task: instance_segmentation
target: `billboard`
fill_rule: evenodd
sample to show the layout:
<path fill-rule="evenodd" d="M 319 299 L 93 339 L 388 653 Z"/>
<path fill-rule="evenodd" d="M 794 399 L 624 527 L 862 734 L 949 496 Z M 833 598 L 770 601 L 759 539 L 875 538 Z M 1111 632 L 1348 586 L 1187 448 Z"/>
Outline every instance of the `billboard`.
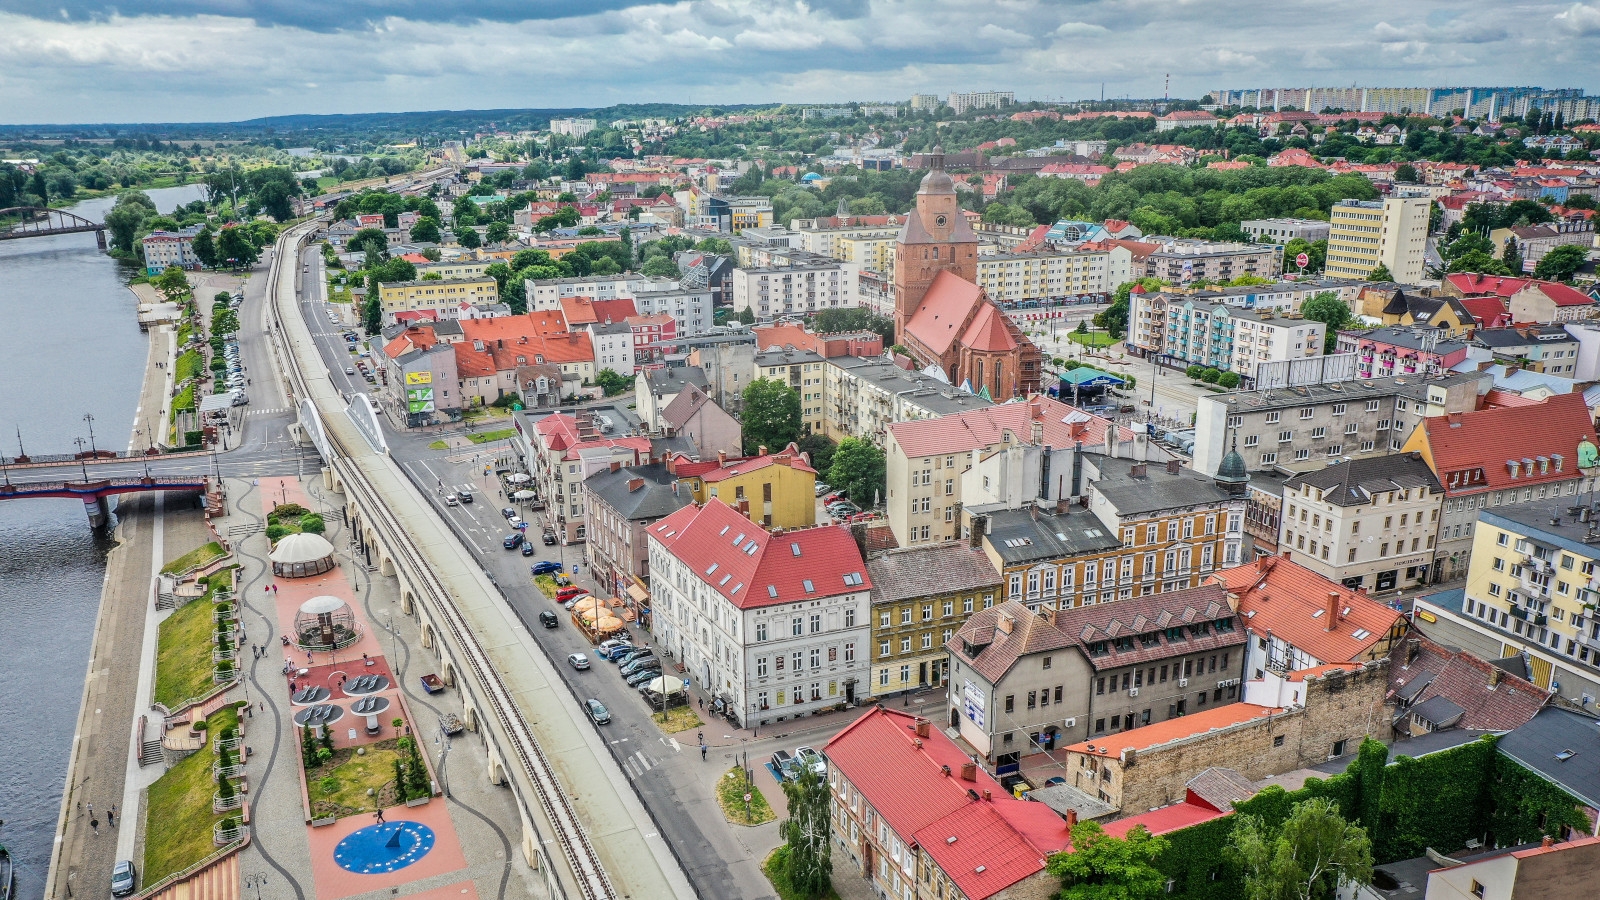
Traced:
<path fill-rule="evenodd" d="M 1357 376 L 1355 353 L 1344 353 L 1298 359 L 1264 362 L 1257 365 L 1254 386 L 1255 390 L 1276 389 L 1333 382 L 1354 380 Z"/>
<path fill-rule="evenodd" d="M 407 409 L 410 414 L 430 413 L 435 411 L 433 387 L 429 386 L 423 387 L 407 387 L 406 392 Z M 412 375 L 408 374 L 407 379 L 410 385 Z M 429 373 L 420 373 L 425 375 Z"/>
<path fill-rule="evenodd" d="M 964 712 L 967 718 L 980 728 L 984 727 L 985 719 L 985 695 L 983 689 L 976 685 L 971 680 L 965 680 L 962 693 Z"/>
<path fill-rule="evenodd" d="M 422 371 L 418 372 L 406 372 L 405 379 L 407 385 L 414 385 L 431 384 L 432 379 L 432 375 L 431 371 Z"/>

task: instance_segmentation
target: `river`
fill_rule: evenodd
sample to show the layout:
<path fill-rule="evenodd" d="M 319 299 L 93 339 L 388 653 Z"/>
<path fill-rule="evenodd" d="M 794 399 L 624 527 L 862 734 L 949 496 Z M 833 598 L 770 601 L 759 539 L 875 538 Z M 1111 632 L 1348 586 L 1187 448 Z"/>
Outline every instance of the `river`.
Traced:
<path fill-rule="evenodd" d="M 0 837 L 17 863 L 18 898 L 42 898 L 110 544 L 91 533 L 82 504 L 73 500 L 17 500 L 0 503 L 0 730 L 9 736 L 0 768 Z M 96 447 L 122 450 L 130 442 L 149 343 L 137 324 L 135 302 L 117 262 L 97 250 L 92 233 L 0 242 L 0 318 L 13 331 L 6 365 L 0 367 L 0 455 L 9 458 L 18 454 L 18 429 L 24 450 L 33 455 L 75 452 L 74 438 L 88 439 L 91 423 Z M 199 185 L 147 191 L 162 213 L 204 196 Z M 115 200 L 110 197 L 78 203 L 70 211 L 99 222 Z"/>

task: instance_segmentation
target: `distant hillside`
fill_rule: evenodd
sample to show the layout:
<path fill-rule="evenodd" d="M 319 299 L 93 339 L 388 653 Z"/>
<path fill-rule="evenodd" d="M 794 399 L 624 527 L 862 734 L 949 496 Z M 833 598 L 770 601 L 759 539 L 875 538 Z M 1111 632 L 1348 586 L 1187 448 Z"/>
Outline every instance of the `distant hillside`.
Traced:
<path fill-rule="evenodd" d="M 427 134 L 442 136 L 455 132 L 473 132 L 490 126 L 509 131 L 545 129 L 552 118 L 582 116 L 595 118 L 604 123 L 621 119 L 648 118 L 671 118 L 755 108 L 748 104 L 715 106 L 657 103 L 619 105 L 597 109 L 571 108 L 548 108 L 426 111 L 274 116 L 227 123 L 114 123 L 71 125 L 0 125 L 0 137 L 48 139 L 77 138 L 100 138 L 136 134 L 167 140 L 222 139 L 256 139 L 306 134 L 324 137 L 352 135 L 404 135 Z"/>

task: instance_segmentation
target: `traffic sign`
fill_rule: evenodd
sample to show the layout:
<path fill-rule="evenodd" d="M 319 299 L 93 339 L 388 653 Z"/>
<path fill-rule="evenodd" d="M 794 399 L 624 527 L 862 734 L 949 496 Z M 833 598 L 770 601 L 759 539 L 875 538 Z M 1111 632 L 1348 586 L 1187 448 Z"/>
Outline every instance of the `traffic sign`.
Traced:
<path fill-rule="evenodd" d="M 1309 257 L 1307 253 L 1302 252 L 1297 255 L 1296 260 L 1297 266 L 1303 269 L 1307 267 L 1309 263 Z"/>

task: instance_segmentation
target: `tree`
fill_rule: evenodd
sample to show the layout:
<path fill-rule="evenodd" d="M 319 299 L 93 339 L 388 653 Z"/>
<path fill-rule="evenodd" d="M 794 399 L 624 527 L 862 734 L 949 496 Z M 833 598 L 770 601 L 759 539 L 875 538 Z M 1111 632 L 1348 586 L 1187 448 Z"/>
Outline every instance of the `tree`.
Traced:
<path fill-rule="evenodd" d="M 386 256 L 388 244 L 387 235 L 379 228 L 366 227 L 358 230 L 348 241 L 346 245 L 347 249 L 352 252 L 363 252 L 366 256 L 366 263 L 370 265 Z"/>
<path fill-rule="evenodd" d="M 257 205 L 277 222 L 284 222 L 294 217 L 294 212 L 291 200 L 292 192 L 282 181 L 273 181 L 264 185 L 255 195 Z"/>
<path fill-rule="evenodd" d="M 204 226 L 195 236 L 192 242 L 192 251 L 203 266 L 210 268 L 215 267 L 217 260 L 217 250 L 214 233 L 209 226 Z"/>
<path fill-rule="evenodd" d="M 1392 274 L 1385 264 L 1381 263 L 1369 273 L 1366 280 L 1372 282 L 1391 282 L 1394 280 Z"/>
<path fill-rule="evenodd" d="M 785 382 L 763 378 L 752 382 L 744 389 L 741 418 L 744 450 L 747 455 L 753 455 L 762 445 L 774 452 L 799 438 L 801 429 L 801 407 L 799 394 Z"/>
<path fill-rule="evenodd" d="M 151 280 L 152 286 L 170 302 L 175 302 L 190 290 L 190 286 L 183 270 L 176 266 L 168 266 L 160 275 Z"/>
<path fill-rule="evenodd" d="M 790 817 L 781 824 L 780 831 L 786 842 L 786 852 L 783 857 L 784 876 L 797 897 L 807 900 L 819 900 L 831 890 L 831 848 L 829 815 L 830 797 L 826 781 L 809 766 L 801 766 L 800 776 L 784 781 L 783 788 L 787 798 Z"/>
<path fill-rule="evenodd" d="M 1221 371 L 1215 368 L 1209 367 L 1202 372 L 1200 379 L 1203 382 L 1209 384 L 1216 384 L 1219 380 L 1221 376 Z"/>
<path fill-rule="evenodd" d="M 1325 353 L 1332 353 L 1336 349 L 1338 330 L 1354 323 L 1355 319 L 1349 307 L 1339 296 L 1337 292 L 1329 291 L 1319 293 L 1302 304 L 1301 315 L 1307 320 L 1319 322 L 1327 327 L 1324 346 Z"/>
<path fill-rule="evenodd" d="M 1505 242 L 1502 254 L 1501 261 L 1509 273 L 1521 275 L 1523 271 L 1524 262 L 1518 245 L 1514 237 L 1508 237 Z"/>
<path fill-rule="evenodd" d="M 228 262 L 233 269 L 247 268 L 255 263 L 258 257 L 258 250 L 245 229 L 237 225 L 229 225 L 224 227 L 220 233 L 217 244 L 217 252 L 220 261 Z"/>
<path fill-rule="evenodd" d="M 1394 180 L 1398 182 L 1414 184 L 1419 181 L 1419 176 L 1417 170 L 1410 163 L 1403 163 L 1396 168 L 1394 176 Z"/>
<path fill-rule="evenodd" d="M 454 233 L 461 246 L 468 249 L 474 249 L 482 245 L 482 241 L 476 229 L 470 226 L 460 226 L 455 229 Z"/>
<path fill-rule="evenodd" d="M 812 468 L 819 473 L 819 478 L 826 478 L 831 471 L 832 460 L 837 448 L 835 442 L 824 434 L 814 433 L 803 436 L 797 443 L 799 449 L 808 454 Z"/>
<path fill-rule="evenodd" d="M 886 458 L 884 452 L 869 441 L 846 437 L 834 451 L 827 482 L 837 491 L 842 491 L 861 508 L 869 508 L 886 493 Z"/>
<path fill-rule="evenodd" d="M 600 370 L 595 377 L 595 383 L 603 389 L 605 396 L 614 396 L 629 390 L 634 386 L 634 382 L 610 368 Z"/>
<path fill-rule="evenodd" d="M 680 272 L 676 264 L 671 259 L 660 256 L 651 256 L 644 263 L 640 270 L 642 274 L 651 277 L 659 277 L 674 278 L 679 276 Z"/>
<path fill-rule="evenodd" d="M 1240 382 L 1240 377 L 1236 372 L 1228 371 L 1220 374 L 1217 384 L 1222 387 L 1230 390 L 1236 388 Z"/>
<path fill-rule="evenodd" d="M 731 255 L 733 251 L 729 241 L 722 238 L 705 238 L 698 242 L 693 248 L 698 251 L 724 256 Z"/>
<path fill-rule="evenodd" d="M 510 230 L 508 225 L 502 221 L 496 221 L 487 226 L 484 237 L 490 243 L 503 243 L 510 238 Z"/>
<path fill-rule="evenodd" d="M 1154 900 L 1163 895 L 1166 878 L 1154 865 L 1154 860 L 1168 848 L 1168 840 L 1151 835 L 1143 826 L 1135 826 L 1122 838 L 1107 835 L 1098 823 L 1084 820 L 1071 829 L 1072 849 L 1051 856 L 1048 862 L 1049 873 L 1062 879 L 1061 900 Z"/>
<path fill-rule="evenodd" d="M 1466 272 L 1490 275 L 1510 275 L 1515 274 L 1507 265 L 1484 252 L 1479 250 L 1474 250 L 1456 257 L 1448 263 L 1447 272 L 1451 273 Z"/>
<path fill-rule="evenodd" d="M 547 232 L 556 228 L 571 227 L 579 224 L 580 216 L 575 206 L 564 206 L 554 213 L 541 217 L 535 225 L 534 230 L 538 232 Z"/>
<path fill-rule="evenodd" d="M 1565 281 L 1570 280 L 1576 271 L 1583 266 L 1587 259 L 1588 251 L 1582 245 L 1570 244 L 1556 247 L 1550 250 L 1539 260 L 1534 272 L 1535 277 L 1544 280 Z"/>
<path fill-rule="evenodd" d="M 1364 829 L 1341 818 L 1338 804 L 1320 796 L 1296 804 L 1285 822 L 1277 829 L 1269 828 L 1261 818 L 1249 814 L 1238 817 L 1228 843 L 1243 866 L 1246 900 L 1332 900 L 1341 882 L 1364 885 L 1371 883 L 1373 861 L 1370 841 Z"/>
<path fill-rule="evenodd" d="M 146 219 L 155 216 L 156 210 L 153 202 L 143 191 L 128 191 L 119 195 L 115 205 L 106 213 L 105 224 L 111 233 L 112 243 L 117 249 L 125 253 L 131 253 L 140 228 Z"/>
<path fill-rule="evenodd" d="M 413 241 L 432 243 L 440 243 L 442 239 L 442 234 L 439 220 L 422 215 L 410 229 L 409 234 Z"/>

